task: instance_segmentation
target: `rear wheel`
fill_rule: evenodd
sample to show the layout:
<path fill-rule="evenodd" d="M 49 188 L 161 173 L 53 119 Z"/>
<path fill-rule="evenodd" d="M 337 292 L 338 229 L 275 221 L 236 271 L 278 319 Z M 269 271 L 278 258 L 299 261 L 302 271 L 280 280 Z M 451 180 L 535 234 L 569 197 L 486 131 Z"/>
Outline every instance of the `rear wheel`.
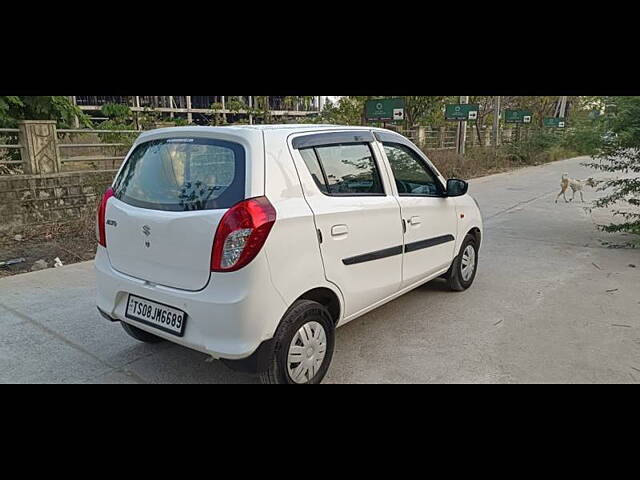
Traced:
<path fill-rule="evenodd" d="M 157 343 L 163 341 L 164 339 L 131 325 L 124 322 L 120 322 L 123 328 L 130 336 L 139 341 L 147 343 Z"/>
<path fill-rule="evenodd" d="M 470 287 L 474 280 L 477 270 L 478 258 L 477 243 L 475 237 L 469 234 L 465 238 L 461 247 L 460 252 L 453 262 L 445 277 L 451 290 L 458 291 L 462 291 Z"/>
<path fill-rule="evenodd" d="M 333 354 L 335 328 L 329 312 L 325 307 L 316 302 L 308 300 L 300 300 L 295 303 L 285 315 L 274 337 L 276 342 L 272 360 L 268 369 L 261 374 L 261 382 L 269 384 L 319 384 L 327 372 Z"/>

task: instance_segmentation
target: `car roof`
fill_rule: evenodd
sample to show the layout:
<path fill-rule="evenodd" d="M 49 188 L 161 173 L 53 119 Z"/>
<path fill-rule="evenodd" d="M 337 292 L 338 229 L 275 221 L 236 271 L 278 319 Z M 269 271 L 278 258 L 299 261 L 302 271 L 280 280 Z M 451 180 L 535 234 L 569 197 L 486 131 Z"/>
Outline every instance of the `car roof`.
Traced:
<path fill-rule="evenodd" d="M 250 131 L 258 131 L 277 130 L 282 133 L 292 134 L 293 133 L 347 129 L 352 130 L 377 130 L 389 132 L 391 130 L 382 129 L 374 127 L 325 124 L 264 124 L 262 125 L 244 125 L 222 126 L 191 126 L 162 128 L 147 131 L 142 133 L 141 138 L 149 135 L 170 134 L 200 133 L 211 132 L 209 133 L 224 132 L 238 134 Z"/>

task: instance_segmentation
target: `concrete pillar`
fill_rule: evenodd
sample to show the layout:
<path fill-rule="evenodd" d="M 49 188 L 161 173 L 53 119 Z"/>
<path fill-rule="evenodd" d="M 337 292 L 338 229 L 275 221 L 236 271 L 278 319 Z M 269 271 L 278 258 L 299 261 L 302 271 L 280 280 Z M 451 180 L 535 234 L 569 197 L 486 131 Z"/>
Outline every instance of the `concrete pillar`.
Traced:
<path fill-rule="evenodd" d="M 223 119 L 225 124 L 227 123 L 226 108 L 225 96 L 221 96 L 221 102 L 223 113 Z"/>
<path fill-rule="evenodd" d="M 22 160 L 25 174 L 41 174 L 58 172 L 61 170 L 60 155 L 57 139 L 56 126 L 56 121 L 42 120 L 44 121 L 23 121 L 19 122 L 19 140 L 22 147 Z"/>
<path fill-rule="evenodd" d="M 192 116 L 191 107 L 192 109 L 191 100 L 191 96 L 186 96 L 187 114 L 187 120 L 190 125 L 192 122 Z"/>
<path fill-rule="evenodd" d="M 418 144 L 423 149 L 426 145 L 426 136 L 425 127 L 423 126 L 418 126 L 417 129 L 417 134 L 416 136 Z"/>
<path fill-rule="evenodd" d="M 79 123 L 79 119 L 77 115 L 74 115 L 74 128 L 77 129 L 78 129 L 80 125 Z M 69 96 L 69 99 L 74 106 L 77 106 L 77 103 L 76 96 Z"/>

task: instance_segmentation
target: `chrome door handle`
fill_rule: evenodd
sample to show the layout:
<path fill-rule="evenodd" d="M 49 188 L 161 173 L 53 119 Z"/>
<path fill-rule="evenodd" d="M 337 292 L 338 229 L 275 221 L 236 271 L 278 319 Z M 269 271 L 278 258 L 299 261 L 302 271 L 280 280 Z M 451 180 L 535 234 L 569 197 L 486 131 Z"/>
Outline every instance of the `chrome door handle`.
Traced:
<path fill-rule="evenodd" d="M 348 229 L 347 225 L 341 224 L 340 225 L 336 225 L 332 226 L 331 231 L 331 235 L 335 237 L 336 236 L 342 236 L 348 234 Z"/>
<path fill-rule="evenodd" d="M 419 216 L 414 216 L 410 218 L 408 222 L 412 225 L 417 225 L 421 224 L 421 220 Z"/>

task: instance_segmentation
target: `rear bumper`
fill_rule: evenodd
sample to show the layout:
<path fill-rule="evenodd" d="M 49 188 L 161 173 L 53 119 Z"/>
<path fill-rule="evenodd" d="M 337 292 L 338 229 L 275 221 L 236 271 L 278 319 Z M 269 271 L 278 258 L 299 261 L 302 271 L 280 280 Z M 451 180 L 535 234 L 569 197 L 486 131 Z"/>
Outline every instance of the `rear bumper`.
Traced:
<path fill-rule="evenodd" d="M 280 319 L 287 308 L 282 299 L 271 283 L 266 258 L 260 254 L 248 265 L 237 272 L 213 273 L 207 286 L 201 291 L 186 291 L 153 284 L 118 272 L 111 267 L 106 250 L 99 245 L 95 262 L 97 289 L 97 307 L 103 317 L 113 321 L 123 321 L 177 344 L 208 354 L 216 358 L 233 360 L 246 359 L 251 365 L 251 356 L 265 340 L 272 338 Z M 184 310 L 188 314 L 183 337 L 179 337 L 125 317 L 126 303 L 129 293 Z M 261 352 L 269 351 L 262 347 Z M 237 366 L 242 369 L 244 363 Z M 232 369 L 236 362 L 231 362 Z"/>

